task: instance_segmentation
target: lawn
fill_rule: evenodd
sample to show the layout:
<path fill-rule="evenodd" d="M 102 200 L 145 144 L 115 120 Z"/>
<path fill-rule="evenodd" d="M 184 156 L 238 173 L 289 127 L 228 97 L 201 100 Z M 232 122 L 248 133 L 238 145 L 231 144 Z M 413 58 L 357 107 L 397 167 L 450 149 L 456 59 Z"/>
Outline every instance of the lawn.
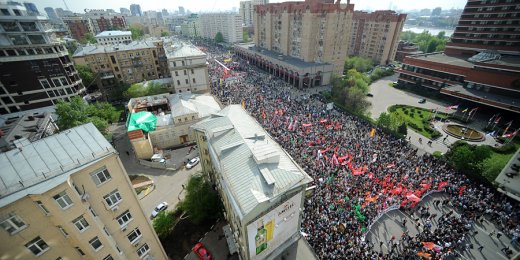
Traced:
<path fill-rule="evenodd" d="M 441 133 L 429 126 L 429 121 L 433 115 L 432 111 L 428 109 L 421 108 L 403 105 L 394 105 L 388 109 L 390 113 L 398 115 L 404 119 L 408 127 L 429 139 L 434 139 L 442 135 Z M 447 114 L 438 112 L 435 116 L 438 119 L 445 119 L 449 116 Z"/>

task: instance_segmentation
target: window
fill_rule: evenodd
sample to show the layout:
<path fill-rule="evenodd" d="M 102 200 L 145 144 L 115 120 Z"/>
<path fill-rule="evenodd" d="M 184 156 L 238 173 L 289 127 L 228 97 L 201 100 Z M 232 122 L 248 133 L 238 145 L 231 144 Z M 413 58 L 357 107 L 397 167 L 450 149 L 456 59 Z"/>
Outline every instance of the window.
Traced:
<path fill-rule="evenodd" d="M 178 76 L 178 71 L 175 71 L 175 76 Z"/>
<path fill-rule="evenodd" d="M 82 232 L 86 230 L 89 226 L 88 222 L 87 222 L 83 216 L 81 216 L 72 221 L 74 224 L 80 232 Z"/>
<path fill-rule="evenodd" d="M 193 82 L 195 85 L 196 81 L 194 77 L 192 80 L 192 84 Z"/>
<path fill-rule="evenodd" d="M 112 207 L 118 204 L 122 199 L 120 194 L 117 189 L 106 195 L 105 194 L 104 198 L 106 202 L 109 207 Z"/>
<path fill-rule="evenodd" d="M 194 74 L 194 69 L 191 69 L 191 74 Z"/>
<path fill-rule="evenodd" d="M 97 217 L 97 215 L 93 208 L 91 207 L 89 207 L 90 212 L 91 212 L 94 217 Z"/>
<path fill-rule="evenodd" d="M 51 214 L 50 213 L 46 207 L 45 207 L 41 201 L 36 201 L 37 204 L 43 212 L 47 215 Z"/>
<path fill-rule="evenodd" d="M 58 194 L 53 197 L 58 204 L 59 204 L 62 209 L 66 209 L 72 206 L 73 204 L 72 200 L 70 198 L 67 194 L 66 191 L 64 191 Z"/>
<path fill-rule="evenodd" d="M 2 15 L 9 16 L 10 14 L 8 10 L 9 9 L 1 9 L 0 8 Z"/>
<path fill-rule="evenodd" d="M 61 226 L 57 226 L 61 233 L 66 237 L 70 236 L 69 235 L 67 231 L 66 233 L 66 230 Z"/>
<path fill-rule="evenodd" d="M 132 220 L 132 217 L 128 210 L 126 211 L 118 217 L 117 216 L 117 220 L 121 227 L 125 226 L 128 222 Z"/>
<path fill-rule="evenodd" d="M 184 75 L 187 75 L 187 71 L 185 70 L 183 70 Z"/>
<path fill-rule="evenodd" d="M 98 186 L 102 184 L 111 179 L 111 177 L 107 169 L 105 168 L 103 169 L 92 174 L 91 174 L 94 181 Z"/>
<path fill-rule="evenodd" d="M 177 85 L 180 86 L 181 82 L 180 84 L 180 80 L 177 80 Z"/>
<path fill-rule="evenodd" d="M 39 236 L 37 237 L 26 244 L 25 247 L 29 249 L 34 255 L 39 256 L 41 255 L 48 250 L 49 250 L 49 247 Z"/>
<path fill-rule="evenodd" d="M 131 244 L 133 244 L 138 240 L 142 237 L 142 235 L 139 229 L 137 228 L 135 229 L 127 235 L 127 237 Z"/>
<path fill-rule="evenodd" d="M 105 225 L 103 228 L 103 229 L 107 236 L 111 236 L 107 228 L 106 227 Z"/>
<path fill-rule="evenodd" d="M 137 251 L 138 256 L 142 258 L 150 251 L 149 246 L 145 243 L 144 245 L 140 247 Z"/>
<path fill-rule="evenodd" d="M 60 79 L 54 78 L 53 77 L 52 81 L 55 87 L 57 87 L 61 86 L 61 82 L 58 80 Z"/>
<path fill-rule="evenodd" d="M 185 67 L 185 62 L 183 61 L 181 61 L 183 67 L 184 65 Z"/>
<path fill-rule="evenodd" d="M 85 254 L 81 248 L 77 247 L 75 247 L 78 252 L 81 256 L 85 256 Z"/>
<path fill-rule="evenodd" d="M 108 255 L 107 256 L 102 259 L 104 260 L 114 260 L 114 259 L 110 254 Z"/>
<path fill-rule="evenodd" d="M 173 67 L 176 67 L 176 62 L 172 62 Z"/>
<path fill-rule="evenodd" d="M 89 241 L 89 242 L 92 247 L 94 250 L 95 251 L 99 251 L 103 246 L 98 237 L 97 236 L 93 238 Z"/>
<path fill-rule="evenodd" d="M 188 84 L 189 84 L 189 80 L 187 79 L 185 79 L 185 83 Z"/>
<path fill-rule="evenodd" d="M 0 223 L 1 226 L 8 232 L 12 235 L 22 230 L 27 226 L 20 217 L 17 216 L 13 214 L 7 219 Z"/>

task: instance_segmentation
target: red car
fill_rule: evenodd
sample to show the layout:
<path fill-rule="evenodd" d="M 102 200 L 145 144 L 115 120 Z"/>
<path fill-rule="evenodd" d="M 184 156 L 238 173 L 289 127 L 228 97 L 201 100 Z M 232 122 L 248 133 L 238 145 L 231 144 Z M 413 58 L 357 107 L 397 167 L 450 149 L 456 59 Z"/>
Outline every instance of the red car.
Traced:
<path fill-rule="evenodd" d="M 211 254 L 203 245 L 203 244 L 199 242 L 192 248 L 192 251 L 202 260 L 210 260 L 212 259 Z"/>

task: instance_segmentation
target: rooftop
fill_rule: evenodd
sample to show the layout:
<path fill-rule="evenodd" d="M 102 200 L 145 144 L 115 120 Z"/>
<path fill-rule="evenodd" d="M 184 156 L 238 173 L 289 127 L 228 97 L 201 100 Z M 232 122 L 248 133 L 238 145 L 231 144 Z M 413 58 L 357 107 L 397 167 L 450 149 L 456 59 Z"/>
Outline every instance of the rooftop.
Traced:
<path fill-rule="evenodd" d="M 520 177 L 518 168 L 520 167 L 520 148 L 512 157 L 498 176 L 495 180 L 499 185 L 499 191 L 504 193 L 510 197 L 516 199 L 514 200 L 520 201 Z"/>
<path fill-rule="evenodd" d="M 207 117 L 220 111 L 220 106 L 211 95 L 201 95 L 189 93 L 172 94 L 169 98 L 171 109 L 172 116 L 175 117 L 182 116 L 187 114 L 198 113 L 198 117 L 201 118 Z"/>
<path fill-rule="evenodd" d="M 156 47 L 154 43 L 157 41 L 151 40 L 146 40 L 142 41 L 132 41 L 131 43 L 127 44 L 100 45 L 89 45 L 78 48 L 72 57 L 78 57 L 95 54 L 106 53 L 111 53 L 119 51 L 137 50 L 139 49 L 152 48 Z"/>
<path fill-rule="evenodd" d="M 468 96 L 474 98 L 471 100 L 477 101 L 479 99 L 487 100 L 509 106 L 520 108 L 520 100 L 517 98 L 504 95 L 500 95 L 487 92 L 474 89 L 466 88 L 460 85 L 455 85 L 446 87 L 441 90 L 441 93 L 450 94 L 443 91 L 448 91 L 457 93 Z"/>
<path fill-rule="evenodd" d="M 241 219 L 262 203 L 277 197 L 292 189 L 312 181 L 305 171 L 299 167 L 287 153 L 265 131 L 240 105 L 230 105 L 214 115 L 192 126 L 192 128 L 203 131 L 207 136 L 213 161 L 219 169 L 229 193 L 230 193 L 238 214 Z"/>
<path fill-rule="evenodd" d="M 434 53 L 430 54 L 421 54 L 408 57 L 416 59 L 429 61 L 437 63 L 446 64 L 463 67 L 470 68 L 486 65 L 486 64 L 493 65 L 499 65 L 520 68 L 520 56 L 507 55 L 503 55 L 498 59 L 486 60 L 473 63 L 466 60 L 471 57 L 448 56 L 443 53 Z"/>
<path fill-rule="evenodd" d="M 196 47 L 190 44 L 182 42 L 177 42 L 169 41 L 164 43 L 167 59 L 174 58 L 191 57 L 195 56 L 206 56 L 206 54 Z"/>
<path fill-rule="evenodd" d="M 31 113 L 15 116 L 6 115 L 9 117 L 2 118 L 2 122 L 0 122 L 0 150 L 5 151 L 15 148 L 13 144 L 14 140 L 20 140 L 24 138 L 32 142 L 40 139 L 48 134 L 52 134 L 54 130 L 46 128 L 53 122 L 50 112 L 45 112 L 41 113 Z"/>
<path fill-rule="evenodd" d="M 96 128 L 92 123 L 82 125 L 66 130 L 59 134 L 53 135 L 28 144 L 18 149 L 11 150 L 0 154 L 0 164 L 3 168 L 0 172 L 0 207 L 7 205 L 30 194 L 41 194 L 64 182 L 72 174 L 76 172 L 82 167 L 99 160 L 108 155 L 116 152 L 106 139 Z"/>
<path fill-rule="evenodd" d="M 116 30 L 118 31 L 104 31 L 96 35 L 95 37 L 100 37 L 117 36 L 131 36 L 131 31 L 122 31 Z"/>

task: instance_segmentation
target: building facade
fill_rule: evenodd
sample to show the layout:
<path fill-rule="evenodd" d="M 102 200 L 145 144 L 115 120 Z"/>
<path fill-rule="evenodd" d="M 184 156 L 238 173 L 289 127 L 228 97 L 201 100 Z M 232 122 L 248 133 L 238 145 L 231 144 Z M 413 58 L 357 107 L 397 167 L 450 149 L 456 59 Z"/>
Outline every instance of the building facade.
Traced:
<path fill-rule="evenodd" d="M 240 1 L 240 6 L 239 13 L 242 19 L 243 25 L 245 27 L 251 27 L 253 26 L 254 8 L 255 5 L 264 5 L 269 3 L 269 1 L 267 0 L 250 0 L 248 1 Z"/>
<path fill-rule="evenodd" d="M 329 63 L 334 65 L 334 72 L 341 75 L 343 71 L 344 62 L 347 56 L 347 49 L 349 45 L 354 5 L 350 4 L 341 4 L 339 0 L 335 3 L 331 0 L 308 0 L 301 2 L 288 2 L 255 6 L 254 27 L 254 42 L 256 46 L 285 55 L 300 59 L 306 62 Z"/>
<path fill-rule="evenodd" d="M 240 105 L 230 105 L 215 115 L 192 126 L 199 151 L 203 173 L 215 186 L 220 195 L 225 209 L 224 215 L 229 224 L 232 236 L 230 248 L 232 253 L 237 250 L 241 259 L 272 259 L 279 255 L 289 246 L 299 239 L 306 185 L 313 180 L 293 160 Z"/>
<path fill-rule="evenodd" d="M 206 54 L 196 47 L 184 42 L 169 41 L 164 43 L 164 46 L 166 54 L 168 67 L 172 80 L 172 84 L 174 87 L 176 93 L 190 92 L 197 93 L 204 93 L 209 92 L 209 76 L 206 58 Z"/>
<path fill-rule="evenodd" d="M 117 83 L 126 83 L 130 84 L 167 77 L 169 77 L 169 73 L 164 52 L 162 40 L 147 40 L 143 41 L 134 41 L 129 44 L 117 45 L 93 45 L 80 47 L 73 56 L 75 63 L 89 66 L 94 73 L 98 73 L 97 85 L 103 94 L 107 95 Z"/>
<path fill-rule="evenodd" d="M 355 11 L 352 20 L 352 32 L 348 50 L 348 56 L 361 56 L 366 58 L 370 58 L 378 64 L 382 65 L 391 63 L 395 58 L 401 33 L 406 19 L 406 14 L 399 14 L 393 11 L 377 11 L 369 13 L 361 11 Z"/>
<path fill-rule="evenodd" d="M 40 15 L 39 11 L 34 3 L 30 2 L 24 2 L 23 5 L 24 5 L 26 9 L 28 14 L 31 15 L 37 16 Z"/>
<path fill-rule="evenodd" d="M 142 13 L 141 8 L 139 4 L 131 4 L 130 7 L 130 11 L 133 17 L 134 16 L 142 16 Z"/>
<path fill-rule="evenodd" d="M 105 31 L 100 33 L 95 36 L 97 43 L 101 45 L 111 45 L 124 44 L 128 44 L 132 42 L 132 35 L 130 31 Z"/>
<path fill-rule="evenodd" d="M 403 62 L 404 58 L 404 57 L 412 55 L 422 54 L 422 51 L 419 51 L 419 47 L 415 44 L 410 42 L 400 41 L 398 44 L 395 60 L 399 62 Z"/>
<path fill-rule="evenodd" d="M 517 1 L 503 1 L 488 0 L 484 1 L 468 1 L 454 33 L 451 38 L 451 42 L 447 43 L 444 53 L 433 53 L 408 56 L 404 58 L 403 66 L 399 71 L 399 85 L 406 87 L 438 92 L 465 103 L 469 106 L 483 106 L 494 110 L 499 109 L 516 114 L 520 113 L 520 80 L 518 76 L 520 72 L 520 9 Z"/>
<path fill-rule="evenodd" d="M 86 33 L 94 34 L 94 29 L 91 20 L 81 15 L 75 15 L 73 16 L 66 16 L 61 18 L 64 23 L 65 24 L 69 34 L 71 37 L 79 41 L 83 40 L 85 37 Z"/>
<path fill-rule="evenodd" d="M 85 89 L 64 45 L 56 39 L 54 35 L 48 32 L 49 28 L 45 17 L 28 15 L 24 7 L 14 2 L 7 4 L 0 4 L 1 9 L 5 12 L 0 18 L 1 29 L 0 35 L 0 114 L 4 114 L 55 105 L 58 100 L 67 99 L 83 93 Z"/>
<path fill-rule="evenodd" d="M 200 22 L 201 28 L 201 37 L 209 39 L 214 39 L 218 32 L 222 34 L 225 42 L 234 43 L 243 41 L 242 24 L 242 19 L 240 15 L 235 13 L 205 13 L 199 15 Z"/>
<path fill-rule="evenodd" d="M 0 174 L 2 181 L 0 204 L 0 238 L 3 242 L 0 246 L 0 258 L 21 259 L 32 259 L 38 257 L 44 259 L 77 259 L 81 258 L 94 259 L 168 259 L 164 250 L 148 219 L 148 215 L 144 213 L 126 172 L 115 150 L 95 127 L 91 123 L 70 129 L 64 132 L 30 143 L 22 145 L 17 149 L 0 154 L 0 161 L 3 169 Z"/>
<path fill-rule="evenodd" d="M 104 31 L 117 30 L 127 29 L 127 24 L 124 16 L 118 13 L 106 11 L 107 10 L 99 9 L 100 10 L 94 9 L 96 10 L 87 10 L 85 16 L 91 20 L 95 34 L 98 34 Z"/>

